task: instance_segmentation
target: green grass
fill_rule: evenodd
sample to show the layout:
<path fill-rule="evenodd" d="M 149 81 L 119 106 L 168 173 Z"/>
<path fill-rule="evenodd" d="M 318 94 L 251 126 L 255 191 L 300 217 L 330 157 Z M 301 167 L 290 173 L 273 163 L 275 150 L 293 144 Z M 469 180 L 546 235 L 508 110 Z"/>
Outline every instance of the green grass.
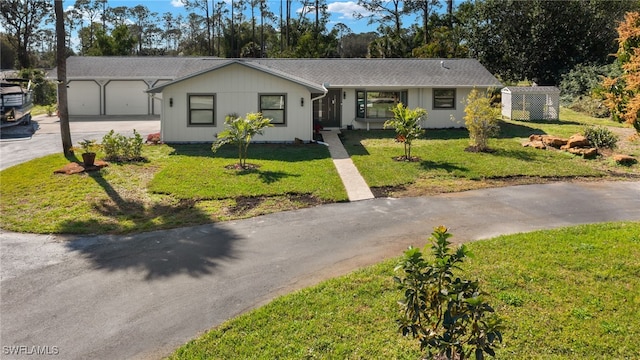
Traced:
<path fill-rule="evenodd" d="M 47 112 L 47 106 L 45 105 L 34 105 L 34 106 L 31 111 L 32 116 L 35 116 L 48 113 Z"/>
<path fill-rule="evenodd" d="M 412 142 L 412 156 L 421 157 L 421 162 L 400 162 L 391 160 L 402 153 L 402 145 L 395 142 L 392 131 L 358 131 L 348 132 L 344 142 L 354 162 L 361 172 L 370 186 L 391 186 L 411 183 L 422 177 L 436 179 L 446 177 L 473 180 L 492 178 L 520 177 L 525 176 L 550 177 L 602 176 L 605 174 L 589 165 L 589 161 L 563 152 L 545 151 L 522 147 L 520 139 L 507 138 L 491 140 L 489 145 L 495 151 L 491 153 L 470 153 L 464 151 L 469 144 L 466 130 L 428 130 L 426 138 Z"/>
<path fill-rule="evenodd" d="M 488 300 L 505 322 L 504 341 L 497 353 L 497 359 L 634 359 L 640 357 L 640 316 L 640 223 L 608 223 L 505 236 L 468 244 L 474 255 L 465 265 L 463 278 L 479 279 L 482 288 L 490 294 Z M 393 268 L 399 259 L 393 259 L 276 299 L 265 306 L 231 320 L 176 350 L 170 359 L 419 359 L 420 355 L 418 342 L 399 335 L 395 322 L 398 312 L 396 301 L 402 298 L 392 282 Z"/>
<path fill-rule="evenodd" d="M 176 146 L 176 154 L 171 156 L 165 167 L 154 177 L 149 186 L 150 191 L 158 193 L 169 193 L 181 199 L 222 199 L 234 196 L 253 197 L 267 195 L 304 194 L 309 193 L 324 200 L 346 199 L 345 191 L 325 147 L 319 146 L 261 145 L 250 149 L 251 157 L 248 162 L 259 167 L 255 169 L 242 171 L 223 169 L 227 165 L 237 163 L 235 148 L 229 147 L 222 149 L 214 156 L 208 148 Z M 189 173 L 185 175 L 185 169 L 190 169 Z"/>
<path fill-rule="evenodd" d="M 249 162 L 259 164 L 259 169 L 239 173 L 224 166 L 238 161 L 231 156 L 233 149 L 225 148 L 214 156 L 207 145 L 161 146 L 144 147 L 144 155 L 149 162 L 110 165 L 97 172 L 75 175 L 52 174 L 70 161 L 60 154 L 47 156 L 0 171 L 0 212 L 0 227 L 8 230 L 33 233 L 126 233 L 178 227 L 254 216 L 271 212 L 294 209 L 327 202 L 345 201 L 348 197 L 325 146 L 312 145 L 299 146 L 254 145 L 249 150 Z"/>
<path fill-rule="evenodd" d="M 490 140 L 491 153 L 471 153 L 464 151 L 469 145 L 469 135 L 465 129 L 427 129 L 424 138 L 413 142 L 412 155 L 421 158 L 418 162 L 394 162 L 392 158 L 403 154 L 403 145 L 395 141 L 395 132 L 391 130 L 365 131 L 345 131 L 343 142 L 352 159 L 369 185 L 373 187 L 400 187 L 402 191 L 395 194 L 420 195 L 441 192 L 459 191 L 476 188 L 508 184 L 517 181 L 522 183 L 543 182 L 551 179 L 598 178 L 617 172 L 640 174 L 638 166 L 630 167 L 617 166 L 604 159 L 588 160 L 560 151 L 542 151 L 521 145 L 532 134 L 547 134 L 565 137 L 582 132 L 587 125 L 624 126 L 609 120 L 592 118 L 562 108 L 560 121 L 501 121 L 499 137 Z"/>
<path fill-rule="evenodd" d="M 144 150 L 149 162 L 130 164 L 113 164 L 98 172 L 72 176 L 54 175 L 53 171 L 69 162 L 60 154 L 47 156 L 0 171 L 0 212 L 0 227 L 12 231 L 38 233 L 127 233 L 162 229 L 257 216 L 263 214 L 347 200 L 347 194 L 336 171 L 326 147 L 314 145 L 296 146 L 292 145 L 254 144 L 249 148 L 249 161 L 258 168 L 243 171 L 229 170 L 224 167 L 237 162 L 235 147 L 223 147 L 215 156 L 208 145 L 147 146 Z M 344 144 L 360 172 L 378 196 L 417 196 L 479 188 L 580 178 L 612 178 L 612 173 L 634 178 L 640 177 L 640 165 L 625 167 L 606 160 L 585 160 L 563 152 L 538 150 L 522 147 L 520 143 L 532 133 L 566 136 L 583 131 L 585 124 L 622 126 L 610 121 L 590 118 L 562 108 L 562 120 L 549 122 L 502 122 L 500 137 L 491 140 L 492 153 L 471 153 L 464 151 L 468 144 L 468 132 L 459 129 L 427 130 L 425 138 L 415 142 L 412 154 L 421 158 L 421 162 L 397 162 L 391 158 L 403 154 L 402 144 L 394 142 L 394 131 L 345 131 Z"/>

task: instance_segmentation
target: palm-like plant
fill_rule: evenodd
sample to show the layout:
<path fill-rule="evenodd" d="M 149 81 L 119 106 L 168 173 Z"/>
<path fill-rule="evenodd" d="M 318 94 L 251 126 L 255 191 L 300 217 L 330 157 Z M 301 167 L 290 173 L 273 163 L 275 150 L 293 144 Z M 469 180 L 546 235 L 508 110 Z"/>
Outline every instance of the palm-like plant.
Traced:
<path fill-rule="evenodd" d="M 397 141 L 403 142 L 405 151 L 404 160 L 409 161 L 411 160 L 411 149 L 412 141 L 419 138 L 425 133 L 420 124 L 420 120 L 426 119 L 427 114 L 426 110 L 420 108 L 410 109 L 403 104 L 399 102 L 392 110 L 395 118 L 385 121 L 384 128 L 391 127 L 395 128 Z"/>
<path fill-rule="evenodd" d="M 234 115 L 228 115 L 225 120 L 226 129 L 217 135 L 217 139 L 212 146 L 212 150 L 214 153 L 222 146 L 229 143 L 237 145 L 238 149 L 239 166 L 242 170 L 246 168 L 246 160 L 249 145 L 253 136 L 263 134 L 265 128 L 273 126 L 268 118 L 264 118 L 261 113 L 247 113 L 245 118 Z"/>

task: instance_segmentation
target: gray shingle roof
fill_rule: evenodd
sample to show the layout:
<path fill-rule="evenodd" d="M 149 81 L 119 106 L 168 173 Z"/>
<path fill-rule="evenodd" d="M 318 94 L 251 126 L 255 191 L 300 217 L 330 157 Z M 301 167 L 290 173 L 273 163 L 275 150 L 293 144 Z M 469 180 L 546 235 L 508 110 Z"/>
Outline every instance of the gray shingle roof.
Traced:
<path fill-rule="evenodd" d="M 156 93 L 161 92 L 163 88 L 172 84 L 178 82 L 191 78 L 210 71 L 233 64 L 239 64 L 291 81 L 307 87 L 312 92 L 323 92 L 324 90 L 321 85 L 300 77 L 287 73 L 250 61 L 243 61 L 236 59 L 216 59 L 212 61 L 209 59 L 199 59 L 199 61 L 186 62 L 184 67 L 180 71 L 180 76 L 172 81 L 162 84 L 151 89 L 148 92 Z"/>
<path fill-rule="evenodd" d="M 67 77 L 69 80 L 76 79 L 175 79 L 178 71 L 184 64 L 186 58 L 170 57 L 76 57 L 75 56 L 67 58 Z M 51 73 L 55 75 L 55 68 Z"/>
<path fill-rule="evenodd" d="M 69 57 L 67 61 L 67 79 L 74 79 L 175 79 L 186 78 L 233 61 L 246 63 L 256 68 L 295 80 L 320 85 L 328 82 L 331 87 L 373 87 L 377 86 L 394 87 L 501 87 L 501 83 L 476 60 L 472 59 L 234 59 L 195 57 Z"/>
<path fill-rule="evenodd" d="M 320 83 L 329 82 L 331 87 L 386 86 L 417 87 L 443 87 L 447 86 L 468 87 L 501 86 L 498 80 L 476 60 L 472 59 L 255 59 L 256 62 Z"/>

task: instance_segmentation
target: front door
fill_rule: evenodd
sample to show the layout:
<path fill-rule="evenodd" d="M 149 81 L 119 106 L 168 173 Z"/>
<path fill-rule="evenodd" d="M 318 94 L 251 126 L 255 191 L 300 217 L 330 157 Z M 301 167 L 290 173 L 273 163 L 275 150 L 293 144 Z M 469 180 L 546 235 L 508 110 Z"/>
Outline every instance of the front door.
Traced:
<path fill-rule="evenodd" d="M 326 96 L 315 101 L 313 105 L 314 123 L 318 124 L 324 128 L 337 128 L 341 127 L 342 99 L 342 89 L 329 89 L 329 90 Z"/>

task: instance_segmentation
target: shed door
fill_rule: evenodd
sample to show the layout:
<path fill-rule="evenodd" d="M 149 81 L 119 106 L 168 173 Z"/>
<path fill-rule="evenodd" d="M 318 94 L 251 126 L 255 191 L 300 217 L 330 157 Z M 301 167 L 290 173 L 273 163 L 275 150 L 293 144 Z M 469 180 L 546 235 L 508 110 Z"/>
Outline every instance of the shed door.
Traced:
<path fill-rule="evenodd" d="M 146 82 L 141 81 L 110 81 L 105 87 L 105 115 L 147 115 L 149 112 L 149 96 L 144 91 L 148 88 Z"/>
<path fill-rule="evenodd" d="M 73 80 L 68 82 L 68 109 L 69 115 L 75 116 L 78 115 L 100 115 L 100 97 L 101 99 L 100 85 L 93 81 L 85 81 Z"/>

